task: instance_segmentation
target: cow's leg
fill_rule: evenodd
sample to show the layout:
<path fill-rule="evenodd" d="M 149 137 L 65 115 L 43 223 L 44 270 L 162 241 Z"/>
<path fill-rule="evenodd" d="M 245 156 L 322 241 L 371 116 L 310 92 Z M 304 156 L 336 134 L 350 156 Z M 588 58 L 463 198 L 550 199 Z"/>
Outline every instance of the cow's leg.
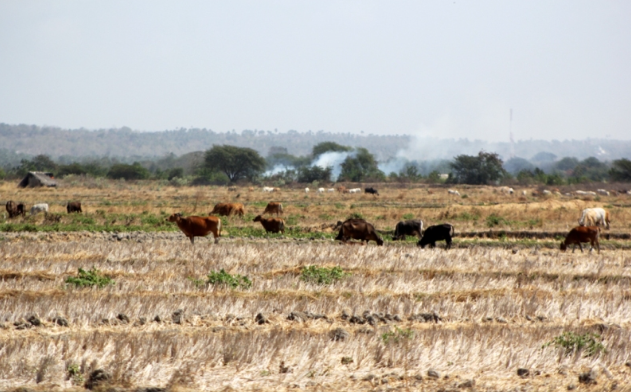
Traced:
<path fill-rule="evenodd" d="M 430 243 L 430 247 L 432 248 L 435 248 L 436 244 L 436 242 L 434 241 Z"/>
<path fill-rule="evenodd" d="M 215 244 L 218 244 L 219 240 L 219 233 L 215 231 L 213 232 L 211 233 L 213 233 L 214 241 Z"/>
<path fill-rule="evenodd" d="M 195 245 L 194 244 L 194 236 L 190 236 L 189 238 L 191 242 L 191 244 Z"/>
<path fill-rule="evenodd" d="M 447 238 L 446 241 L 446 247 L 445 249 L 447 250 L 451 248 L 451 244 L 452 242 L 451 238 Z"/>
<path fill-rule="evenodd" d="M 581 253 L 583 253 L 583 249 L 581 244 L 579 241 L 578 245 L 581 251 Z"/>

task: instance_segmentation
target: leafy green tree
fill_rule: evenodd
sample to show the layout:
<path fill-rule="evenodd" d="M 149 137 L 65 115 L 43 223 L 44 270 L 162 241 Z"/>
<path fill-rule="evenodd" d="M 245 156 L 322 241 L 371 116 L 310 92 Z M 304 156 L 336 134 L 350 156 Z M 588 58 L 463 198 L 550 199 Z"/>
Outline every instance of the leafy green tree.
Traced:
<path fill-rule="evenodd" d="M 133 180 L 146 179 L 150 177 L 149 171 L 137 162 L 136 162 L 131 165 L 127 164 L 116 164 L 111 167 L 107 174 L 107 178 L 118 179 Z"/>
<path fill-rule="evenodd" d="M 22 159 L 16 171 L 18 175 L 22 176 L 31 171 L 55 172 L 58 167 L 56 163 L 47 155 L 36 155 L 32 160 Z"/>
<path fill-rule="evenodd" d="M 356 153 L 347 157 L 341 165 L 341 172 L 338 180 L 343 180 L 356 182 L 360 182 L 366 180 L 385 180 L 385 175 L 378 167 L 377 162 L 372 154 L 365 148 L 358 148 Z"/>
<path fill-rule="evenodd" d="M 593 181 L 604 181 L 608 176 L 608 170 L 609 168 L 607 164 L 598 160 L 597 158 L 593 157 L 589 157 L 578 164 L 573 170 L 572 177 L 579 179 Z"/>
<path fill-rule="evenodd" d="M 87 172 L 85 168 L 79 163 L 77 162 L 76 162 L 64 165 L 59 165 L 58 169 L 57 174 L 60 177 L 64 177 L 68 175 L 83 175 L 87 174 Z"/>
<path fill-rule="evenodd" d="M 4 180 L 6 176 L 6 174 L 4 170 L 0 167 L 0 180 Z"/>
<path fill-rule="evenodd" d="M 609 175 L 612 181 L 627 182 L 631 182 L 631 160 L 625 158 L 621 159 L 615 160 L 612 163 L 612 167 L 609 171 Z"/>
<path fill-rule="evenodd" d="M 228 145 L 219 146 L 215 145 L 210 149 L 206 151 L 203 167 L 210 171 L 218 171 L 224 173 L 232 183 L 241 179 L 252 179 L 264 172 L 266 165 L 265 159 L 260 156 L 258 152 L 250 148 L 244 148 Z"/>
<path fill-rule="evenodd" d="M 505 177 L 506 172 L 503 168 L 503 163 L 498 154 L 480 151 L 478 156 L 458 155 L 450 165 L 452 169 L 452 176 L 451 180 L 456 183 L 473 184 L 487 184 L 491 182 L 498 181 Z"/>
<path fill-rule="evenodd" d="M 314 181 L 325 182 L 330 182 L 332 172 L 332 168 L 330 167 L 323 168 L 318 166 L 313 166 L 309 167 L 305 166 L 299 168 L 298 171 L 297 181 L 303 183 L 310 183 Z"/>
<path fill-rule="evenodd" d="M 517 157 L 513 157 L 506 161 L 503 166 L 505 170 L 512 174 L 516 174 L 524 170 L 532 170 L 536 167 L 527 160 L 523 158 Z"/>
<path fill-rule="evenodd" d="M 352 147 L 344 146 L 334 142 L 321 142 L 313 147 L 312 154 L 314 159 L 323 154 L 327 152 L 343 152 L 352 151 Z"/>
<path fill-rule="evenodd" d="M 553 168 L 556 170 L 559 170 L 567 173 L 573 171 L 579 164 L 579 160 L 573 157 L 565 157 L 560 160 L 554 164 Z"/>

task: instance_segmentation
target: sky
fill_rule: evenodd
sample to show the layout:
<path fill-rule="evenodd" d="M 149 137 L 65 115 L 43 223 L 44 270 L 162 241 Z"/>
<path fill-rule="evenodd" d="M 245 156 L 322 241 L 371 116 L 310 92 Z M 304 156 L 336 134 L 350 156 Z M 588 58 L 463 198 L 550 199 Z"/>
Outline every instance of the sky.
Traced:
<path fill-rule="evenodd" d="M 67 1 L 0 0 L 0 123 L 97 129 L 126 126 L 143 132 L 180 128 L 205 128 L 220 132 L 245 129 L 314 131 L 413 135 L 417 137 L 462 138 L 508 142 L 511 130 L 515 140 L 541 139 L 550 140 L 601 138 L 631 140 L 631 1 L 437 1 L 374 1 L 370 0 L 318 1 L 186 1 L 85 0 Z"/>

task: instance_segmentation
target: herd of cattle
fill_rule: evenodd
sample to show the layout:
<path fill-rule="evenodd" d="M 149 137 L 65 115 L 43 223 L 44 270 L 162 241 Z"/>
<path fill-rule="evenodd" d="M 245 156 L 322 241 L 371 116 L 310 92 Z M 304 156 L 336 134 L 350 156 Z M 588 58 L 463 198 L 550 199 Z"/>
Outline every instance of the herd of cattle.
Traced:
<path fill-rule="evenodd" d="M 212 233 L 216 244 L 221 234 L 221 219 L 212 215 L 244 217 L 246 207 L 241 203 L 217 203 L 208 216 L 195 216 L 183 217 L 181 213 L 172 214 L 166 221 L 176 223 L 178 227 L 190 240 L 193 245 L 195 237 L 204 237 Z M 592 249 L 596 247 L 600 252 L 599 243 L 600 225 L 609 230 L 610 224 L 609 212 L 601 208 L 585 208 L 579 220 L 579 226 L 572 229 L 561 244 L 560 249 L 564 252 L 568 246 L 573 245 L 573 252 L 577 244 L 583 252 L 581 243 L 590 243 Z M 450 248 L 455 231 L 454 227 L 447 223 L 431 226 L 424 230 L 422 219 L 412 219 L 399 222 L 396 226 L 392 240 L 405 240 L 407 236 L 415 236 L 420 239 L 417 244 L 423 248 L 426 246 L 435 247 L 437 241 L 446 241 L 446 249 Z M 360 240 L 362 244 L 374 241 L 379 245 L 383 245 L 383 240 L 373 225 L 363 219 L 348 219 L 343 222 L 338 222 L 339 232 L 335 239 L 345 243 L 352 239 Z M 278 202 L 269 202 L 264 211 L 253 219 L 254 223 L 259 221 L 267 233 L 285 233 L 285 221 L 278 216 L 283 215 L 283 205 Z M 5 205 L 9 218 L 26 215 L 26 208 L 24 204 L 8 201 Z M 32 205 L 30 212 L 32 216 L 41 212 L 48 213 L 50 207 L 45 203 Z M 68 213 L 82 213 L 81 203 L 77 201 L 67 202 L 66 208 Z M 366 193 L 378 195 L 377 189 L 365 188 Z M 345 193 L 356 190 L 338 187 L 338 191 Z M 277 217 L 262 217 L 266 214 L 275 214 Z M 506 190 L 500 190 L 511 194 L 512 189 Z M 449 190 L 450 194 L 458 191 Z"/>

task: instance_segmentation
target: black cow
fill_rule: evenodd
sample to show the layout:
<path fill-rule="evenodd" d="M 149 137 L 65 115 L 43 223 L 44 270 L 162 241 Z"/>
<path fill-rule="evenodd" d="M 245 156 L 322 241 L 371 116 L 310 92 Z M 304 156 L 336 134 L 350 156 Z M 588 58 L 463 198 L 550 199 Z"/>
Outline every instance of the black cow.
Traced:
<path fill-rule="evenodd" d="M 422 220 L 407 220 L 399 222 L 396 226 L 394 234 L 392 239 L 395 241 L 400 240 L 405 240 L 407 235 L 415 235 L 420 238 L 422 234 L 423 224 Z"/>
<path fill-rule="evenodd" d="M 67 207 L 67 212 L 68 214 L 73 213 L 82 213 L 82 211 L 81 202 L 76 201 L 74 202 L 68 202 Z"/>
<path fill-rule="evenodd" d="M 378 190 L 371 187 L 367 188 L 365 188 L 365 193 L 369 193 L 375 195 L 379 195 Z"/>
<path fill-rule="evenodd" d="M 455 233 L 454 228 L 451 224 L 443 223 L 445 224 L 431 226 L 426 229 L 420 241 L 416 244 L 423 248 L 429 244 L 431 248 L 435 247 L 437 241 L 446 240 L 446 248 L 444 249 L 449 249 L 451 247 L 452 239 Z"/>
<path fill-rule="evenodd" d="M 8 201 L 5 206 L 8 213 L 9 218 L 12 218 L 16 217 L 20 215 L 24 216 L 25 214 L 25 207 L 23 203 L 16 203 L 12 201 Z"/>

